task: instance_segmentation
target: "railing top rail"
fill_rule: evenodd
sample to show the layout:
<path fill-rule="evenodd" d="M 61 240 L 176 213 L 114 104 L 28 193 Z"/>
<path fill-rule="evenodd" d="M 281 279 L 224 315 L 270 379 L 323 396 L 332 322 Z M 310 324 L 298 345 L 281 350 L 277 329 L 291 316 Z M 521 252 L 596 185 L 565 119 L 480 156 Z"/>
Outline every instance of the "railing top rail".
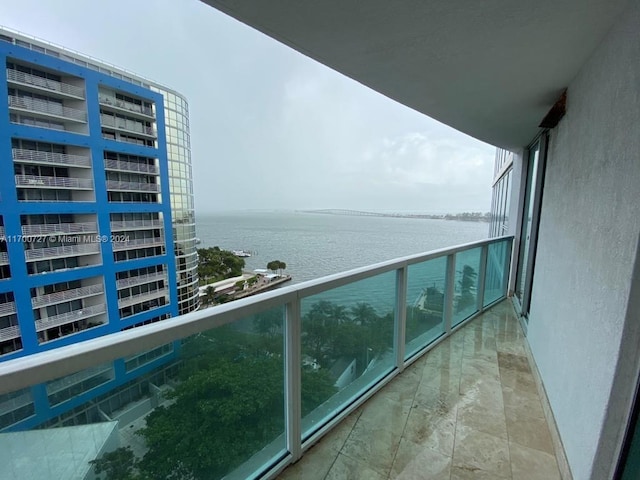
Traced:
<path fill-rule="evenodd" d="M 0 394 L 14 391 L 84 369 L 120 358 L 133 355 L 142 350 L 149 350 L 174 341 L 228 324 L 271 308 L 279 307 L 306 297 L 417 263 L 454 254 L 478 247 L 504 241 L 512 241 L 514 236 L 502 236 L 407 256 L 316 279 L 227 303 L 207 309 L 193 312 L 163 321 L 93 339 L 0 363 Z"/>

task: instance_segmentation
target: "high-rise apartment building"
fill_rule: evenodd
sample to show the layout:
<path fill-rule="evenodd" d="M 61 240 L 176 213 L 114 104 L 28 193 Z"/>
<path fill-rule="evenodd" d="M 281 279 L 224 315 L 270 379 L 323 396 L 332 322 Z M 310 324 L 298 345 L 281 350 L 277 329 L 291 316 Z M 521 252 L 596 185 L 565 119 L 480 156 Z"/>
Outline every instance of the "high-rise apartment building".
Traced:
<path fill-rule="evenodd" d="M 198 279 L 187 102 L 180 94 L 123 70 L 12 31 L 0 30 L 0 92 L 0 162 L 4 174 L 0 178 L 0 361 L 61 346 L 186 313 L 198 308 Z"/>

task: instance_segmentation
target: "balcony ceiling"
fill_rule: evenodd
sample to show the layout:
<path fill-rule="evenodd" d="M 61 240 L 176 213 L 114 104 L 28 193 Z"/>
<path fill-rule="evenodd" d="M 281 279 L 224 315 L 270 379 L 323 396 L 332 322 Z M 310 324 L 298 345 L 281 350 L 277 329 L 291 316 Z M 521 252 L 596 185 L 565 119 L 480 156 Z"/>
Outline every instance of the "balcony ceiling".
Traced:
<path fill-rule="evenodd" d="M 202 0 L 208 4 L 318 61 L 399 102 L 481 140 L 504 148 L 518 148 L 526 145 L 537 133 L 539 123 L 597 46 L 628 2 L 624 0 L 547 0 L 525 1 L 503 0 L 406 0 L 400 1 L 378 0 L 356 1 L 332 0 Z"/>

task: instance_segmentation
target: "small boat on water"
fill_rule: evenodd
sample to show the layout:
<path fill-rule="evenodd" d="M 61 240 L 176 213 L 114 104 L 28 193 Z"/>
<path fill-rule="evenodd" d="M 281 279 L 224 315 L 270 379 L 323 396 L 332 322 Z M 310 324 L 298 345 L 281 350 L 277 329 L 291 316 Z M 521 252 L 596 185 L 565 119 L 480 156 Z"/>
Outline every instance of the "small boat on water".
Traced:
<path fill-rule="evenodd" d="M 252 256 L 251 252 L 243 250 L 233 250 L 232 252 L 235 256 L 245 258 L 250 257 Z"/>

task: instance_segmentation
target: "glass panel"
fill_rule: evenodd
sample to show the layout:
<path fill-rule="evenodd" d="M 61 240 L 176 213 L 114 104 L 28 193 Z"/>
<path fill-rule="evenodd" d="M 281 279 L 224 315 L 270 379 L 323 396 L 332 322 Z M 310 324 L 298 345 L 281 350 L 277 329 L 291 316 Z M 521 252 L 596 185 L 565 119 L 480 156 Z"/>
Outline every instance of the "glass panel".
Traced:
<path fill-rule="evenodd" d="M 395 362 L 393 348 L 396 287 L 396 272 L 392 271 L 303 299 L 301 307 L 302 321 L 302 425 L 303 439 L 308 437 L 381 378 L 393 369 Z"/>
<path fill-rule="evenodd" d="M 124 358 L 103 366 L 89 368 L 47 383 L 0 397 L 0 448 L 14 478 L 95 478 L 89 471 L 93 467 L 101 478 L 134 478 L 218 479 L 227 475 L 246 478 L 267 468 L 286 454 L 284 427 L 284 307 L 279 307 L 185 339 L 137 354 L 145 359 L 127 373 Z"/>
<path fill-rule="evenodd" d="M 455 263 L 456 269 L 454 281 L 454 310 L 452 326 L 456 326 L 470 316 L 477 312 L 477 299 L 478 273 L 480 269 L 480 265 L 481 247 L 471 249 L 456 254 Z"/>
<path fill-rule="evenodd" d="M 527 185 L 525 195 L 525 203 L 522 227 L 518 265 L 518 273 L 516 281 L 516 286 L 515 295 L 522 301 L 525 288 L 527 288 L 525 284 L 527 271 L 527 264 L 529 256 L 531 228 L 532 228 L 534 204 L 539 151 L 539 142 L 530 153 L 528 165 L 527 180 Z"/>
<path fill-rule="evenodd" d="M 509 246 L 509 241 L 503 241 L 488 245 L 487 264 L 485 279 L 485 289 L 483 303 L 485 307 L 506 295 L 506 285 L 508 273 L 508 268 L 510 251 Z"/>
<path fill-rule="evenodd" d="M 447 256 L 408 266 L 407 294 L 406 307 L 407 312 L 405 358 L 408 358 L 443 334 L 445 330 L 444 310 Z"/>

